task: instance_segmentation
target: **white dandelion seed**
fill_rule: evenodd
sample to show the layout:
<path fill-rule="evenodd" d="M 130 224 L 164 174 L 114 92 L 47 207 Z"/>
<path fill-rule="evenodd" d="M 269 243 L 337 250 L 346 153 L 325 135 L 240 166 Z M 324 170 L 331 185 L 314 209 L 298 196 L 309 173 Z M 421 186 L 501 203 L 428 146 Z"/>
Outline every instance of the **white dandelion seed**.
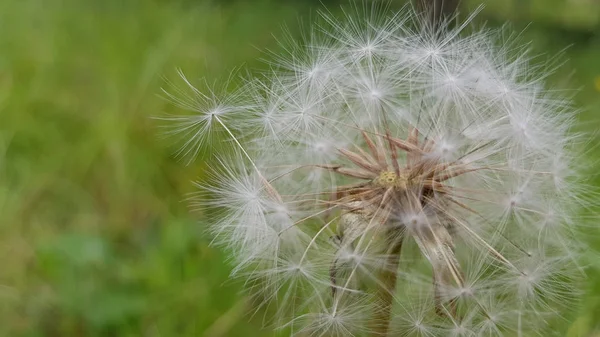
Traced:
<path fill-rule="evenodd" d="M 181 73 L 187 92 L 176 89 L 166 95 L 193 114 L 166 118 L 175 122 L 170 132 L 185 138 L 179 154 L 188 157 L 197 155 L 215 130 L 237 150 L 231 159 L 220 159 L 208 182 L 198 182 L 201 193 L 194 206 L 206 210 L 215 242 L 230 249 L 236 276 L 245 278 L 250 292 L 260 294 L 263 309 L 276 315 L 268 322 L 297 336 L 499 336 L 540 332 L 574 299 L 573 284 L 583 272 L 578 260 L 584 246 L 577 236 L 576 209 L 584 203 L 585 184 L 578 182 L 578 156 L 572 152 L 580 138 L 571 131 L 575 112 L 568 99 L 545 89 L 546 68 L 530 64 L 535 60 L 511 38 L 502 40 L 504 30 L 479 29 L 465 30 L 473 16 L 451 28 L 445 23 L 435 28 L 410 7 L 388 16 L 377 7 L 358 14 L 347 12 L 341 20 L 328 13 L 305 40 L 284 45 L 285 55 L 276 57 L 270 72 L 246 81 L 243 89 L 226 98 L 196 89 Z"/>

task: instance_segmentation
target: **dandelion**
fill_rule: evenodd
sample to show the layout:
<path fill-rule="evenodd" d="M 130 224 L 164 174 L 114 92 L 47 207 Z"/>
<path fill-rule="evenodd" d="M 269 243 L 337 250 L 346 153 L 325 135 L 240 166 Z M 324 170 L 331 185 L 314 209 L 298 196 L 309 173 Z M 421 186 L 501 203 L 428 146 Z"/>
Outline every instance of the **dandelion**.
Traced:
<path fill-rule="evenodd" d="M 530 65 L 532 58 L 512 40 L 501 40 L 504 30 L 468 29 L 471 18 L 452 26 L 449 20 L 434 28 L 411 7 L 389 16 L 376 6 L 363 13 L 348 12 L 339 20 L 327 12 L 308 38 L 285 48 L 267 73 L 245 81 L 241 89 L 223 99 L 213 91 L 201 92 L 182 75 L 187 92 L 177 89 L 168 97 L 194 114 L 164 118 L 172 121 L 170 132 L 184 137 L 181 156 L 195 156 L 217 139 L 228 139 L 236 154 L 220 156 L 207 180 L 197 183 L 201 192 L 193 205 L 207 211 L 214 242 L 231 250 L 235 276 L 243 278 L 265 313 L 265 322 L 294 336 L 524 336 L 533 331 L 541 336 L 553 318 L 560 318 L 575 295 L 574 285 L 582 270 L 577 260 L 583 245 L 577 240 L 575 212 L 581 201 L 574 150 L 578 138 L 572 132 L 574 112 L 568 99 L 544 88 L 542 68 Z"/>

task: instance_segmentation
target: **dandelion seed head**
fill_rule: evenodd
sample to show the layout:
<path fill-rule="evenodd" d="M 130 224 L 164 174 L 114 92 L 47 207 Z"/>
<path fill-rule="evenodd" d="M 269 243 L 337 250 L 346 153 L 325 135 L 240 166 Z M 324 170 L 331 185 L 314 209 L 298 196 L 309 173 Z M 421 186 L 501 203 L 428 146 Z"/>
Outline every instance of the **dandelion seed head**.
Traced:
<path fill-rule="evenodd" d="M 195 156 L 211 132 L 218 129 L 235 151 L 230 159 L 220 159 L 210 175 L 212 182 L 197 183 L 202 192 L 194 205 L 209 214 L 209 228 L 217 243 L 231 250 L 237 276 L 247 278 L 250 292 L 260 292 L 265 308 L 276 307 L 273 324 L 296 335 L 331 336 L 399 335 L 404 336 L 487 336 L 522 335 L 542 329 L 550 317 L 557 316 L 574 296 L 569 296 L 583 269 L 578 262 L 583 245 L 578 238 L 576 209 L 586 202 L 579 196 L 587 187 L 579 182 L 579 156 L 573 152 L 579 138 L 572 130 L 575 112 L 568 98 L 546 89 L 547 68 L 535 65 L 527 46 L 519 46 L 515 36 L 504 37 L 505 30 L 467 28 L 473 16 L 452 26 L 449 19 L 436 28 L 410 7 L 389 15 L 375 5 L 344 12 L 341 20 L 326 12 L 303 41 L 283 40 L 283 55 L 274 55 L 271 70 L 246 82 L 230 99 L 196 89 L 182 76 L 187 91 L 177 90 L 167 95 L 179 106 L 192 112 L 190 116 L 166 118 L 176 124 L 170 131 L 184 137 L 183 154 Z"/>

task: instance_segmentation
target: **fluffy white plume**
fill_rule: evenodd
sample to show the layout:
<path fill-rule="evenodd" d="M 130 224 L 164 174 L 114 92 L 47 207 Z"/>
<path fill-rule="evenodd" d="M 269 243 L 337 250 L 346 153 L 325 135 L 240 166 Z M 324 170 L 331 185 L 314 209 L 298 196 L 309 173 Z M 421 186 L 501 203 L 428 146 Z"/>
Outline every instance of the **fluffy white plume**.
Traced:
<path fill-rule="evenodd" d="M 577 139 L 571 131 L 574 113 L 569 101 L 545 90 L 544 73 L 515 41 L 497 38 L 503 31 L 468 28 L 470 21 L 433 27 L 410 7 L 388 16 L 379 9 L 347 14 L 340 20 L 327 13 L 306 40 L 284 46 L 285 54 L 277 56 L 270 72 L 246 81 L 243 89 L 226 99 L 196 89 L 182 76 L 189 94 L 178 91 L 167 95 L 193 115 L 169 118 L 176 122 L 172 131 L 185 137 L 181 155 L 197 155 L 215 129 L 237 150 L 234 158 L 220 160 L 208 182 L 197 183 L 202 192 L 195 205 L 207 211 L 215 241 L 231 249 L 238 276 L 247 278 L 250 291 L 261 293 L 267 313 L 274 309 L 277 318 L 270 321 L 294 335 L 327 336 L 498 336 L 527 335 L 532 330 L 539 334 L 574 296 L 572 284 L 581 274 L 578 258 L 582 245 L 577 241 L 574 214 L 579 202 L 577 157 L 571 153 Z"/>

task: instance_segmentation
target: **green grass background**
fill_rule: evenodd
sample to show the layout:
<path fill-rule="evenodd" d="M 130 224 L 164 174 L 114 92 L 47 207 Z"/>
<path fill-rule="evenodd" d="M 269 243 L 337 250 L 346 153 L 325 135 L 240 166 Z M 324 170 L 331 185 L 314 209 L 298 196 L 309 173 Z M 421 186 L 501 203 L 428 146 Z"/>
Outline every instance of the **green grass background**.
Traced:
<path fill-rule="evenodd" d="M 270 336 L 257 321 L 248 318 L 249 307 L 237 284 L 228 280 L 229 267 L 222 252 L 210 246 L 198 214 L 190 214 L 183 199 L 193 188 L 190 181 L 203 177 L 207 164 L 199 162 L 186 166 L 172 158 L 171 140 L 162 138 L 157 123 L 148 117 L 177 111 L 158 96 L 165 77 L 174 78 L 178 66 L 191 77 L 226 77 L 233 66 L 260 67 L 256 59 L 265 55 L 261 50 L 276 48 L 275 38 L 283 24 L 298 33 L 298 18 L 308 21 L 322 5 L 316 1 L 282 0 L 261 1 L 141 0 L 5 0 L 0 3 L 0 336 L 207 336 Z M 600 127 L 600 3 L 595 0 L 482 1 L 488 6 L 479 19 L 493 26 L 510 20 L 518 31 L 531 21 L 523 40 L 533 40 L 533 51 L 550 56 L 568 46 L 565 65 L 551 80 L 562 86 L 580 89 L 574 93 L 581 112 L 582 128 L 592 132 Z M 560 323 L 570 336 L 591 336 L 600 317 L 600 274 L 591 270 L 583 305 L 571 322 Z M 592 161 L 600 155 L 596 136 L 590 138 Z M 339 6 L 332 1 L 324 1 L 335 11 Z M 600 240 L 592 236 L 592 244 L 600 244 Z M 466 1 L 465 7 L 472 7 L 475 2 Z"/>

